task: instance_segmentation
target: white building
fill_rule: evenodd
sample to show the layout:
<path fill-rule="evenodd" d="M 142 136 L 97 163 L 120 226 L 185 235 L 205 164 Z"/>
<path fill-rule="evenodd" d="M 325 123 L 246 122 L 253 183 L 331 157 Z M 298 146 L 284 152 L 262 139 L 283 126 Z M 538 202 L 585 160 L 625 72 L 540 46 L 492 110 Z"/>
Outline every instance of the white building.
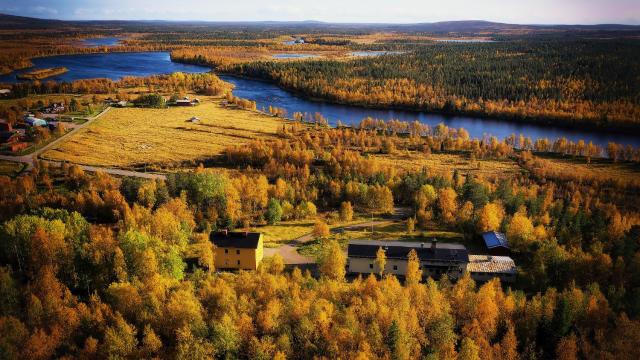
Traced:
<path fill-rule="evenodd" d="M 490 280 L 493 278 L 498 277 L 502 282 L 511 283 L 515 281 L 517 273 L 517 268 L 513 259 L 507 256 L 479 255 L 469 255 L 469 262 L 467 266 L 467 270 L 475 281 L 479 281 L 481 282 Z"/>
<path fill-rule="evenodd" d="M 348 272 L 354 274 L 367 274 L 380 272 L 375 263 L 377 251 L 381 248 L 385 251 L 386 261 L 384 273 L 402 276 L 406 275 L 408 260 L 409 251 L 415 250 L 420 262 L 424 277 L 438 278 L 445 274 L 453 279 L 457 279 L 464 273 L 468 259 L 467 249 L 462 244 L 438 243 L 434 240 L 430 243 L 391 241 L 354 240 L 349 242 L 348 249 Z"/>

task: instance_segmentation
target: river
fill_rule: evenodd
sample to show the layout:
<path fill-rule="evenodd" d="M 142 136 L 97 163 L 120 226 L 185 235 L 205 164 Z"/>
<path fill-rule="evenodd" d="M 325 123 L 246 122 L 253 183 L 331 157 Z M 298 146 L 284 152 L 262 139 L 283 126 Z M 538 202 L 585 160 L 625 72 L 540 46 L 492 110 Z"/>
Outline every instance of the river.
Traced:
<path fill-rule="evenodd" d="M 608 133 L 602 131 L 549 126 L 513 121 L 499 120 L 465 116 L 451 116 L 421 112 L 394 110 L 382 110 L 312 101 L 296 95 L 280 88 L 272 83 L 242 78 L 230 75 L 219 75 L 220 78 L 235 85 L 234 94 L 239 97 L 256 101 L 258 109 L 267 109 L 270 105 L 286 109 L 290 117 L 295 112 L 307 113 L 312 115 L 318 112 L 328 119 L 331 125 L 335 125 L 339 121 L 345 124 L 356 124 L 361 120 L 367 117 L 387 120 L 394 119 L 406 121 L 418 121 L 433 126 L 443 123 L 449 127 L 460 128 L 465 128 L 471 136 L 480 138 L 486 135 L 492 135 L 501 139 L 513 134 L 522 134 L 533 139 L 546 138 L 552 141 L 561 137 L 576 141 L 581 139 L 605 147 L 610 141 L 640 147 L 640 135 L 621 133 Z"/>
<path fill-rule="evenodd" d="M 512 134 L 522 134 L 533 139 L 546 138 L 552 141 L 560 137 L 565 137 L 570 140 L 576 141 L 581 139 L 605 147 L 609 141 L 640 147 L 640 135 L 635 135 L 631 132 L 625 133 L 610 133 L 602 131 L 577 128 L 572 129 L 513 121 L 498 120 L 466 116 L 450 116 L 420 112 L 393 110 L 382 110 L 312 101 L 282 89 L 272 83 L 235 77 L 230 75 L 219 75 L 223 80 L 233 83 L 236 87 L 233 93 L 237 96 L 256 101 L 258 109 L 267 108 L 271 105 L 286 109 L 291 116 L 294 112 L 308 113 L 312 115 L 319 111 L 333 125 L 341 121 L 345 124 L 356 124 L 362 119 L 368 117 L 387 120 L 394 119 L 406 121 L 418 121 L 434 126 L 440 123 L 456 128 L 465 128 L 472 137 L 482 137 L 486 135 L 492 135 L 502 139 Z M 144 76 L 177 72 L 195 73 L 210 71 L 206 67 L 172 62 L 168 52 L 141 52 L 137 53 L 104 53 L 45 57 L 32 59 L 35 68 L 67 67 L 70 71 L 45 80 L 66 81 L 91 78 L 107 78 L 116 80 L 126 76 Z M 17 81 L 15 75 L 31 69 L 25 69 L 0 77 L 0 83 L 13 83 Z"/>

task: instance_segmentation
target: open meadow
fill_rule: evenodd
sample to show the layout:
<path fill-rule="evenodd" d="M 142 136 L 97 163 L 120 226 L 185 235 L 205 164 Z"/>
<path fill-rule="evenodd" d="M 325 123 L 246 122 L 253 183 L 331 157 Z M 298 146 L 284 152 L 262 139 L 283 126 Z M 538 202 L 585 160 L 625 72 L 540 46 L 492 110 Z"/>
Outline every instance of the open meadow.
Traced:
<path fill-rule="evenodd" d="M 470 159 L 468 154 L 448 153 L 438 153 L 424 154 L 419 152 L 399 151 L 394 154 L 377 154 L 371 155 L 383 164 L 392 166 L 401 171 L 408 172 L 419 171 L 425 168 L 435 174 L 447 174 L 454 170 L 458 170 L 462 174 L 471 174 L 482 177 L 508 176 L 513 175 L 520 171 L 518 164 L 514 161 L 509 159 Z"/>
<path fill-rule="evenodd" d="M 191 161 L 195 162 L 202 161 L 218 155 L 229 145 L 236 145 L 257 138 L 272 138 L 282 125 L 283 121 L 257 112 L 223 107 L 219 98 L 201 97 L 201 104 L 194 107 L 173 107 L 164 109 L 130 108 L 113 108 L 109 112 L 56 147 L 49 150 L 42 155 L 44 159 L 96 166 L 128 168 L 137 168 L 142 166 L 163 167 L 180 164 Z M 197 117 L 200 122 L 191 122 L 192 117 Z"/>

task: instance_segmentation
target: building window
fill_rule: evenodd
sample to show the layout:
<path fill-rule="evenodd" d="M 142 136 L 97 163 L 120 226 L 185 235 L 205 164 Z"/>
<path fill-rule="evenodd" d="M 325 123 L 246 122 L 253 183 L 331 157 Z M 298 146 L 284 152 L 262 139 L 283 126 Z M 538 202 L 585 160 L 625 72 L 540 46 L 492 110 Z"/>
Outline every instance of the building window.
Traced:
<path fill-rule="evenodd" d="M 240 249 L 236 250 L 236 254 L 239 255 L 240 254 L 240 250 L 238 250 Z"/>
<path fill-rule="evenodd" d="M 373 264 L 369 264 L 369 268 L 372 269 L 373 269 Z"/>
<path fill-rule="evenodd" d="M 398 270 L 398 269 L 397 265 L 394 265 L 393 268 L 393 270 Z"/>
<path fill-rule="evenodd" d="M 240 260 L 237 260 L 237 265 L 240 265 Z"/>
<path fill-rule="evenodd" d="M 225 249 L 225 254 L 228 254 L 228 249 Z"/>

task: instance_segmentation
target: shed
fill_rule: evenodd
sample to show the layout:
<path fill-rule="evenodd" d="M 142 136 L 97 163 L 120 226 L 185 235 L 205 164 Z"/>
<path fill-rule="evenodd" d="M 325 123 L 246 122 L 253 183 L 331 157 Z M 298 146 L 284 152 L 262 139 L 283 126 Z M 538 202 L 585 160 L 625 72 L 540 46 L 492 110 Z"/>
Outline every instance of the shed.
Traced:
<path fill-rule="evenodd" d="M 29 116 L 25 118 L 25 123 L 30 126 L 34 127 L 38 126 L 41 127 L 45 127 L 47 126 L 47 122 L 45 120 Z"/>
<path fill-rule="evenodd" d="M 505 234 L 498 232 L 493 231 L 489 232 L 486 232 L 481 235 L 484 241 L 489 254 L 494 255 L 501 255 L 505 256 L 510 254 L 510 247 L 508 241 Z"/>

